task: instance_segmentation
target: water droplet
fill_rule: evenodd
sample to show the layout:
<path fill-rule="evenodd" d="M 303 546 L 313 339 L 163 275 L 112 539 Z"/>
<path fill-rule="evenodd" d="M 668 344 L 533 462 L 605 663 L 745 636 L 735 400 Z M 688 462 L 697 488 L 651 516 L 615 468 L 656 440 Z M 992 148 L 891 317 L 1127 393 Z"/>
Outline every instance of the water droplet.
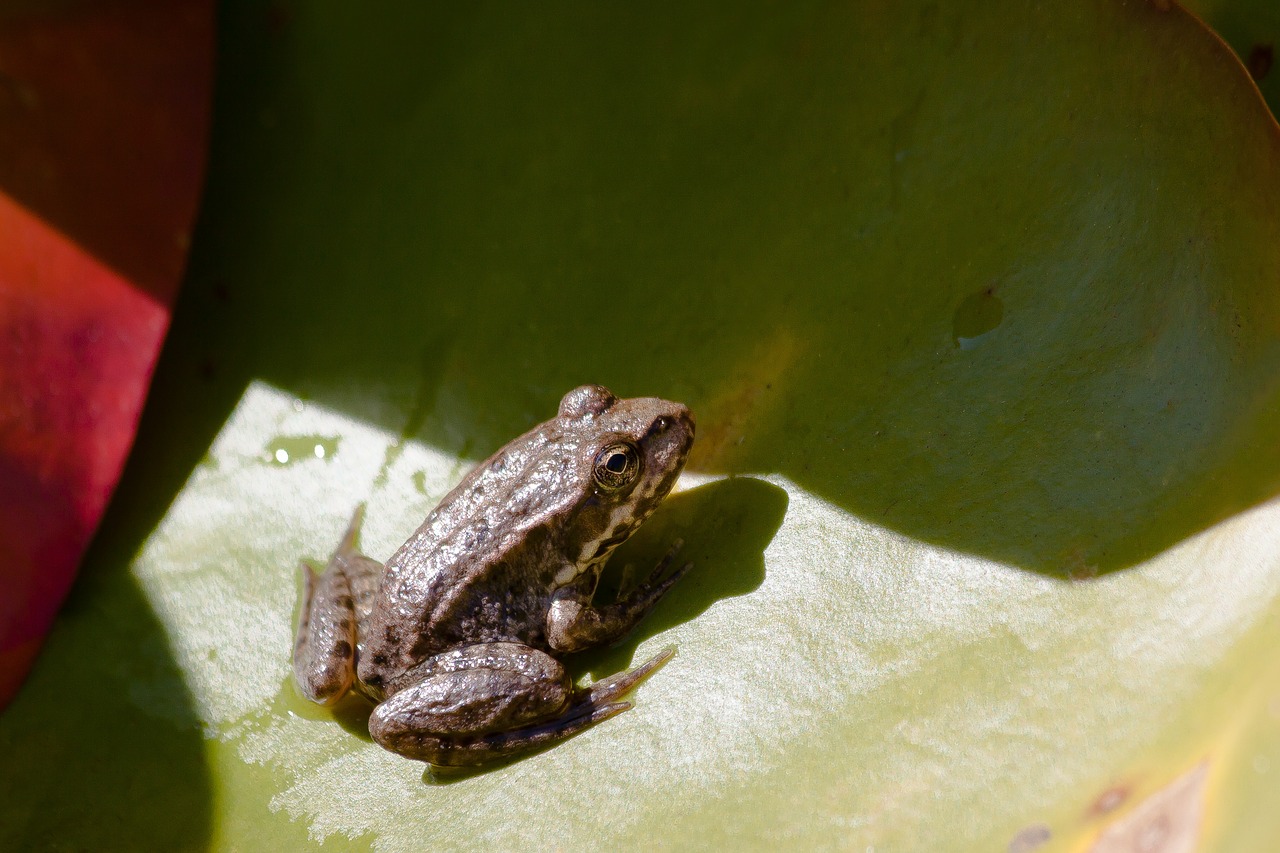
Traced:
<path fill-rule="evenodd" d="M 266 452 L 268 459 L 279 465 L 284 465 L 301 462 L 309 458 L 328 459 L 336 454 L 340 439 L 337 437 L 311 436 L 278 436 L 267 445 Z"/>
<path fill-rule="evenodd" d="M 989 286 L 965 298 L 956 309 L 953 318 L 953 339 L 956 346 L 963 350 L 969 350 L 978 346 L 979 342 L 1002 323 L 1004 312 L 1003 302 L 995 293 L 995 286 Z"/>

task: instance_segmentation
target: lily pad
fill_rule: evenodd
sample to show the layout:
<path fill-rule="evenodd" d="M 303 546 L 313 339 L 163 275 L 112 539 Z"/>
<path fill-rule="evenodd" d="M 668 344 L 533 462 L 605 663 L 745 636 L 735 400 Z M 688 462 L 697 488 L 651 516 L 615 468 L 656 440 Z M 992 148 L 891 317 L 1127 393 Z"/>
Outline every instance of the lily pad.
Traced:
<path fill-rule="evenodd" d="M 339 4 L 225 5 L 211 182 L 188 280 L 131 467 L 81 583 L 26 691 L 0 721 L 0 746 L 21 777 L 48 780 L 0 791 L 0 840 L 78 844 L 160 838 L 174 846 L 265 850 L 311 843 L 379 848 L 654 845 L 1053 851 L 1120 836 L 1179 796 L 1205 806 L 1189 832 L 1219 850 L 1276 840 L 1279 829 L 1261 802 L 1280 760 L 1276 723 L 1280 613 L 1279 244 L 1280 134 L 1237 59 L 1183 10 L 1145 3 L 1036 4 L 1010 1 L 957 7 L 925 2 L 790 4 L 719 15 L 695 8 L 409 6 L 384 19 Z M 673 643 L 680 654 L 635 692 L 636 708 L 558 747 L 483 773 L 442 782 L 362 737 L 359 706 L 321 712 L 298 700 L 287 680 L 298 558 L 326 554 L 356 502 L 369 501 L 364 548 L 384 558 L 472 463 L 552 411 L 564 390 L 586 381 L 687 401 L 700 421 L 685 487 L 619 557 L 645 563 L 681 534 L 697 568 L 622 647 L 570 662 L 583 677 L 600 677 Z M 82 821 L 63 820 L 68 792 L 81 792 Z"/>

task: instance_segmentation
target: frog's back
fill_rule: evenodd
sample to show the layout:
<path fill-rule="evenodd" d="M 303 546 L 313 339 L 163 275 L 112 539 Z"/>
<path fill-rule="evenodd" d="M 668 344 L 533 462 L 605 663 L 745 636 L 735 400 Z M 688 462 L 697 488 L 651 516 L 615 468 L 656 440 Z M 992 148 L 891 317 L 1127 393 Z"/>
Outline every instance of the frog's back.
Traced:
<path fill-rule="evenodd" d="M 388 562 L 375 604 L 368 637 L 362 637 L 361 678 L 392 677 L 432 654 L 463 642 L 514 641 L 545 648 L 545 616 L 557 571 L 564 561 L 555 520 L 571 510 L 579 492 L 565 483 L 574 474 L 580 449 L 556 421 L 549 421 L 509 443 L 471 473 L 447 495 Z"/>

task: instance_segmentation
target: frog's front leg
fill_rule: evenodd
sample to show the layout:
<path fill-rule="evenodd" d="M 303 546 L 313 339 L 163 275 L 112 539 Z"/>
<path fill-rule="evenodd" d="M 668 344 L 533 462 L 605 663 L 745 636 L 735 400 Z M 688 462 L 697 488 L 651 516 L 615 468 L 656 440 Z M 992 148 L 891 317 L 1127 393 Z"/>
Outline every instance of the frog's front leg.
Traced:
<path fill-rule="evenodd" d="M 653 607 L 693 566 L 688 562 L 664 579 L 663 576 L 683 544 L 682 540 L 676 540 L 645 581 L 638 585 L 630 594 L 613 604 L 597 607 L 588 602 L 591 590 L 582 591 L 567 586 L 549 608 L 547 623 L 548 642 L 553 649 L 563 652 L 574 652 L 612 643 L 628 633 Z"/>
<path fill-rule="evenodd" d="M 521 644 L 500 642 L 465 646 L 428 659 L 406 674 L 405 680 L 412 682 L 376 707 L 368 723 L 374 740 L 390 751 L 439 766 L 473 766 L 561 741 L 592 725 L 628 709 L 629 703 L 614 701 L 633 687 L 638 681 L 671 656 L 668 650 L 643 666 L 575 692 L 561 663 L 543 652 Z"/>

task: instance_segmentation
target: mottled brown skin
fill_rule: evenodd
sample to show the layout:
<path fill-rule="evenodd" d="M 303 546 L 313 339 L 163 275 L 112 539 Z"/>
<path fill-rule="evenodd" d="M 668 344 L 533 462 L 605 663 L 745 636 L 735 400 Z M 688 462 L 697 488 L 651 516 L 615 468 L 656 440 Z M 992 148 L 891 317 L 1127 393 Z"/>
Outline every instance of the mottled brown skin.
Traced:
<path fill-rule="evenodd" d="M 379 703 L 370 719 L 370 733 L 384 748 L 441 766 L 474 765 L 556 742 L 631 706 L 616 700 L 670 656 L 669 650 L 636 669 L 575 691 L 556 656 L 614 642 L 630 630 L 690 567 L 666 574 L 675 549 L 625 599 L 599 606 L 591 601 L 609 554 L 651 514 L 676 482 L 693 440 L 693 419 L 685 406 L 654 398 L 618 399 L 601 386 L 583 386 L 564 395 L 558 415 L 511 442 L 475 469 L 430 514 L 414 535 L 383 566 L 355 551 L 359 512 L 322 576 L 305 566 L 306 588 L 294 657 L 295 677 L 306 696 L 322 704 L 333 703 L 352 687 Z"/>

